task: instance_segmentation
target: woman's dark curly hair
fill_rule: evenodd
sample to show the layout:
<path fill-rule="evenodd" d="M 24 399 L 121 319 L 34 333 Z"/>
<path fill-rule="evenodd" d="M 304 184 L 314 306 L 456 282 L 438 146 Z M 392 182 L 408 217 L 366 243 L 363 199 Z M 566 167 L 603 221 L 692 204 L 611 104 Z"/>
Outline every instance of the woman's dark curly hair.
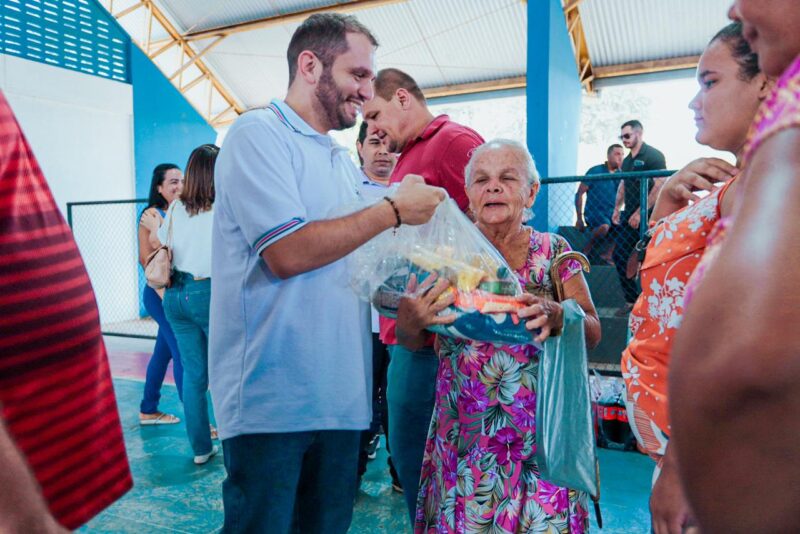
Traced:
<path fill-rule="evenodd" d="M 717 41 L 721 41 L 728 46 L 733 57 L 739 66 L 739 77 L 744 81 L 749 81 L 756 77 L 761 71 L 758 62 L 758 57 L 743 36 L 742 24 L 739 22 L 734 22 L 726 26 L 715 35 L 708 44 L 710 45 Z"/>

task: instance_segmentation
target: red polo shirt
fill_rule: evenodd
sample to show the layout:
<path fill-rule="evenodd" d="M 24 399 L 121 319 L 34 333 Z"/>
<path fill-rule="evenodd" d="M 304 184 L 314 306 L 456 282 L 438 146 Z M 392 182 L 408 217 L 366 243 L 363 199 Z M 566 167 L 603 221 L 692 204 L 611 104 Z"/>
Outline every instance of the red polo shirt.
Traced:
<path fill-rule="evenodd" d="M 484 139 L 475 131 L 467 127 L 451 121 L 447 115 L 439 115 L 430 122 L 419 136 L 408 143 L 399 158 L 391 177 L 390 183 L 400 182 L 407 174 L 416 174 L 422 176 L 429 185 L 441 187 L 454 199 L 462 211 L 467 211 L 468 201 L 466 193 L 464 170 L 474 150 L 484 143 Z M 380 339 L 387 344 L 397 344 L 395 333 L 395 321 L 384 317 L 380 317 Z"/>
<path fill-rule="evenodd" d="M 35 476 L 52 513 L 61 524 L 70 529 L 77 528 L 125 493 L 132 485 L 106 352 L 101 333 L 97 306 L 91 284 L 72 234 L 59 211 L 38 165 L 8 105 L 0 91 L 0 259 L 0 415 Z"/>

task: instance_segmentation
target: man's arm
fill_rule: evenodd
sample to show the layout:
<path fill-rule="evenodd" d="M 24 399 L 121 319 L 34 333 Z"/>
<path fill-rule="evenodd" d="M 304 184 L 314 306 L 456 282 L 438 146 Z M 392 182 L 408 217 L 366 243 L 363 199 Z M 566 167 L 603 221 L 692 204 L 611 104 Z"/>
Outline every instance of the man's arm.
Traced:
<path fill-rule="evenodd" d="M 289 278 L 327 265 L 345 256 L 381 232 L 396 225 L 397 219 L 394 209 L 388 201 L 382 200 L 372 206 L 347 216 L 333 219 L 310 222 L 300 229 L 266 247 L 261 253 L 262 258 L 273 273 L 281 279 Z M 421 224 L 429 220 L 437 205 L 446 197 L 442 189 L 425 185 L 421 176 L 409 175 L 403 181 L 392 199 L 404 224 Z"/>
<path fill-rule="evenodd" d="M 583 183 L 580 183 L 575 196 L 576 221 L 576 225 L 579 229 L 583 229 L 585 225 L 583 213 L 584 195 L 588 192 L 589 188 L 587 184 Z"/>
<path fill-rule="evenodd" d="M 704 532 L 800 532 L 800 515 L 797 504 L 800 499 L 800 464 L 797 460 L 800 413 L 800 289 L 796 278 L 800 265 L 800 167 L 800 129 L 794 128 L 772 136 L 758 151 L 741 183 L 746 189 L 743 203 L 716 261 L 708 270 L 687 311 L 676 338 L 671 361 L 669 397 L 673 434 L 669 447 L 676 447 L 681 475 L 690 503 Z M 758 513 L 753 513 L 753 497 L 758 495 Z"/>
<path fill-rule="evenodd" d="M 653 207 L 665 182 L 665 178 L 656 178 L 647 198 L 647 209 Z M 629 225 L 634 229 L 638 229 L 641 222 L 641 210 L 637 209 L 630 217 L 628 221 Z"/>
<path fill-rule="evenodd" d="M 25 459 L 10 436 L 1 417 L 0 420 L 0 487 L 4 489 L 0 493 L 0 532 L 7 533 L 65 533 L 69 531 L 59 525 L 51 514 L 45 502 L 38 485 Z"/>
<path fill-rule="evenodd" d="M 618 187 L 615 201 L 615 205 L 614 210 L 612 216 L 612 223 L 616 225 L 620 225 L 620 216 L 624 201 L 624 179 L 621 179 Z"/>
<path fill-rule="evenodd" d="M 394 208 L 385 200 L 353 214 L 326 220 L 313 220 L 309 216 L 297 183 L 293 161 L 293 147 L 278 130 L 266 123 L 247 122 L 229 133 L 215 165 L 218 211 L 214 218 L 230 218 L 241 230 L 244 237 L 261 256 L 273 274 L 283 279 L 316 269 L 340 259 L 379 233 L 398 224 Z M 420 176 L 411 175 L 402 182 L 392 197 L 404 224 L 420 224 L 428 221 L 445 194 L 441 189 L 426 185 Z"/>
<path fill-rule="evenodd" d="M 648 195 L 647 202 L 647 208 L 649 209 L 653 207 L 658 197 L 659 193 L 664 185 L 666 178 L 655 178 L 653 186 L 650 191 Z"/>
<path fill-rule="evenodd" d="M 648 209 L 652 208 L 655 204 L 659 193 L 667 178 L 655 178 L 653 185 L 648 195 L 647 204 Z M 664 155 L 659 151 L 656 150 L 652 160 L 652 163 L 647 170 L 666 170 L 666 163 Z"/>

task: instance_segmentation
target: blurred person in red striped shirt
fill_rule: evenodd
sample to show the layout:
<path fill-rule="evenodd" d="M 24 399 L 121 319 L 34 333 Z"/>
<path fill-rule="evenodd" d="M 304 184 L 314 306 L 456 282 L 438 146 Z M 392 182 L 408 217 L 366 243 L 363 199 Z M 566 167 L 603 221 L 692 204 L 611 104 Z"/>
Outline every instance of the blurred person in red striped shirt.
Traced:
<path fill-rule="evenodd" d="M 130 489 L 132 484 L 106 352 L 100 330 L 98 310 L 91 284 L 77 247 L 26 140 L 4 96 L 0 93 L 0 282 L 0 489 L 0 532 L 62 532 L 84 524 Z"/>

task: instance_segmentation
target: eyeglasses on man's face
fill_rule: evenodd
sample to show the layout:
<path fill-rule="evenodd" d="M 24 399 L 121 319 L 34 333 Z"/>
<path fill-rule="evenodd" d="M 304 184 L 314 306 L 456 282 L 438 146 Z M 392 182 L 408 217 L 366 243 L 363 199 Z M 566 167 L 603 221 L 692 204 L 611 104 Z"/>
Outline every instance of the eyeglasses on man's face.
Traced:
<path fill-rule="evenodd" d="M 634 135 L 633 133 L 626 133 L 619 136 L 620 141 L 621 140 L 627 140 L 631 139 Z"/>

